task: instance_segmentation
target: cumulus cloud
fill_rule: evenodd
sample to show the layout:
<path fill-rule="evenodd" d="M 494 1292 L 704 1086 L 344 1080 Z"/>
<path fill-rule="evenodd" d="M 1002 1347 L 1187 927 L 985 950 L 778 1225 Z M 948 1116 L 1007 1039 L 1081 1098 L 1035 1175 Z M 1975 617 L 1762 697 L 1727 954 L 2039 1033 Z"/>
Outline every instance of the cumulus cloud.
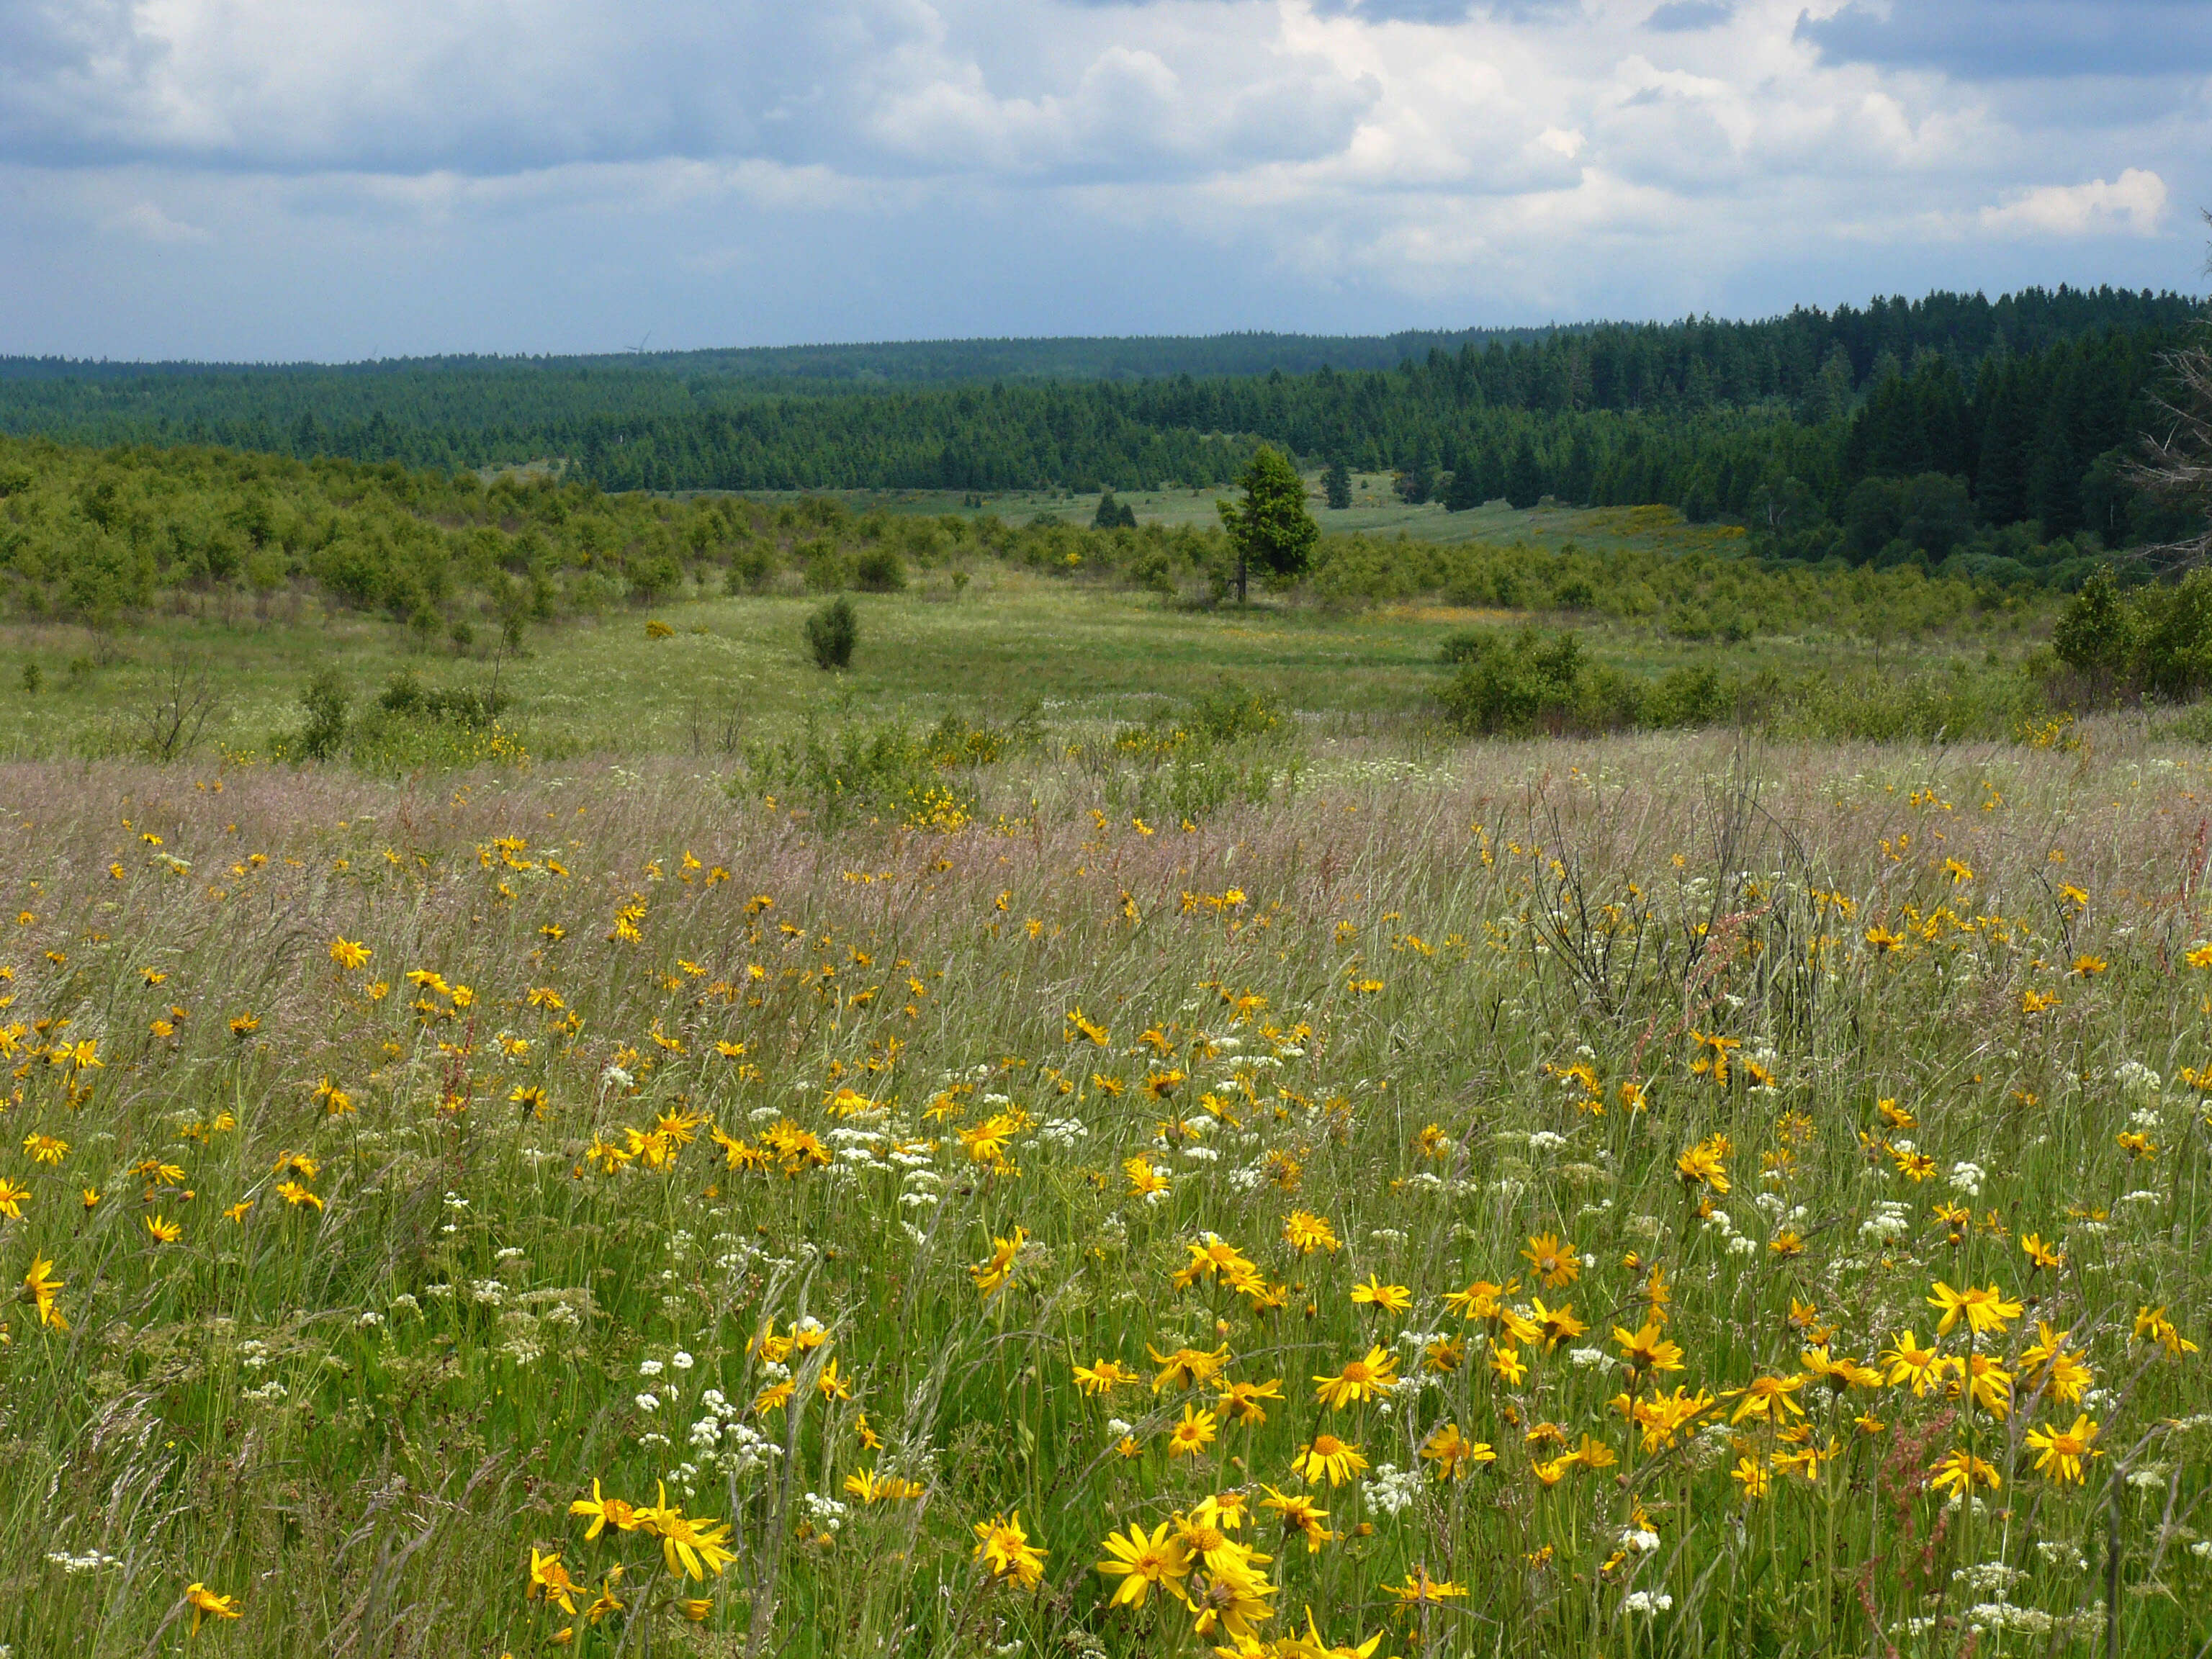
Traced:
<path fill-rule="evenodd" d="M 120 317 L 260 356 L 272 331 L 307 350 L 606 343 L 656 328 L 665 343 L 890 334 L 1276 325 L 1340 329 L 1718 308 L 1747 312 L 1918 286 L 2043 280 L 2186 283 L 2198 263 L 2169 201 L 2212 195 L 2212 87 L 2188 74 L 2212 35 L 2212 4 L 2160 0 L 63 0 L 0 6 L 0 239 L 38 249 L 0 331 L 0 349 L 119 350 Z"/>
<path fill-rule="evenodd" d="M 1978 221 L 1984 229 L 2001 233 L 2069 238 L 2120 232 L 2145 237 L 2157 231 L 2167 204 L 2167 186 L 2156 173 L 2129 167 L 2111 183 L 2102 179 L 2072 185 L 2044 185 L 2026 190 L 2002 204 L 1983 208 Z"/>

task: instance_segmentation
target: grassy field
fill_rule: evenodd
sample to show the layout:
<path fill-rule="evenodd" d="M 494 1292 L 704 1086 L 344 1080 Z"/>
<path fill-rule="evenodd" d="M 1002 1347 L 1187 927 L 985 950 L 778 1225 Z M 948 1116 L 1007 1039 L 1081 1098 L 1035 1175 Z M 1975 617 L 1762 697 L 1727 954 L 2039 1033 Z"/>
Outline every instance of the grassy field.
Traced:
<path fill-rule="evenodd" d="M 24 619 L 0 626 L 0 649 L 18 691 L 34 672 L 39 690 L 15 697 L 5 749 L 19 757 L 137 753 L 182 676 L 215 694 L 203 745 L 266 756 L 274 739 L 300 725 L 299 696 L 317 670 L 335 669 L 362 710 L 400 672 L 433 687 L 500 695 L 507 726 L 537 754 L 721 752 L 817 716 L 936 720 L 947 712 L 998 718 L 1033 705 L 1064 729 L 1128 720 L 1231 677 L 1331 730 L 1388 728 L 1409 734 L 1432 714 L 1440 642 L 1471 627 L 1576 626 L 1600 659 L 1642 676 L 1703 664 L 1725 674 L 1887 674 L 2012 671 L 2037 640 L 2033 617 L 2014 611 L 1915 643 L 1870 641 L 1823 630 L 1756 635 L 1737 644 L 1671 638 L 1647 624 L 1425 601 L 1346 607 L 1269 599 L 1245 610 L 1186 610 L 1148 592 L 1056 576 L 988 559 L 920 573 L 905 593 L 857 596 L 863 637 L 849 674 L 823 675 L 807 659 L 802 625 L 819 595 L 726 596 L 708 590 L 647 613 L 623 611 L 533 629 L 519 656 L 487 641 L 460 653 L 364 612 L 335 608 L 299 592 L 280 595 L 267 607 L 156 615 L 120 635 Z"/>
<path fill-rule="evenodd" d="M 1069 647 L 989 657 L 952 603 L 887 606 L 916 631 L 857 693 L 924 716 L 939 698 L 1021 685 L 1095 710 L 1217 673 L 1306 675 L 1346 722 L 1188 719 L 1136 732 L 973 731 L 942 760 L 927 811 L 855 813 L 678 755 L 667 715 L 627 754 L 375 778 L 343 766 L 20 761 L 0 768 L 9 1139 L 0 1155 L 0 1256 L 20 1291 L 0 1346 L 0 1641 L 15 1653 L 916 1655 L 2188 1654 L 2212 1635 L 2203 1137 L 2211 1058 L 2203 751 L 2097 720 L 2021 745 L 1752 745 L 1723 735 L 1462 746 L 1349 720 L 1443 621 L 1171 618 L 1016 592 Z M 630 626 L 522 664 L 618 711 L 745 665 L 736 601 L 657 641 Z M 1237 789 L 1184 822 L 1152 785 L 1204 760 Z M 295 673 L 301 637 L 273 629 L 239 682 Z M 1086 625 L 1156 676 L 1082 669 Z M 766 700 L 790 647 L 751 660 Z"/>
<path fill-rule="evenodd" d="M 1670 507 L 1578 507 L 1553 504 L 1517 511 L 1499 499 L 1477 509 L 1450 513 L 1437 501 L 1409 506 L 1395 495 L 1391 475 L 1354 474 L 1352 506 L 1332 511 L 1325 504 L 1320 472 L 1308 475 L 1309 506 L 1326 534 L 1396 536 L 1448 544 L 1472 542 L 1524 544 L 1554 551 L 1569 544 L 1597 553 L 1648 548 L 1672 552 L 1741 550 L 1744 534 L 1738 526 L 1689 526 Z M 1091 524 L 1097 497 L 1059 491 L 1022 491 L 981 495 L 956 491 L 823 491 L 858 514 L 878 510 L 895 514 L 979 518 L 988 514 L 1022 524 L 1045 514 L 1073 525 Z M 1220 520 L 1214 501 L 1237 494 L 1227 487 L 1117 493 L 1116 499 L 1132 507 L 1140 526 L 1217 528 Z M 752 499 L 766 501 L 804 499 L 798 495 L 753 491 Z"/>

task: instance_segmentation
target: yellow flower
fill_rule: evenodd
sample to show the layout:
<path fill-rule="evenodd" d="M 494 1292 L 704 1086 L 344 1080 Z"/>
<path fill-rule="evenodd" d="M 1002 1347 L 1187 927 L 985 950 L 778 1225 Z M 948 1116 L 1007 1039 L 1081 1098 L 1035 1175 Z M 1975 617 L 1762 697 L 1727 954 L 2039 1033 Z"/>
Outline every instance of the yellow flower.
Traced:
<path fill-rule="evenodd" d="M 1325 1433 L 1316 1435 L 1310 1444 L 1302 1448 L 1292 1459 L 1292 1470 L 1315 1484 L 1325 1478 L 1333 1487 L 1340 1485 L 1370 1466 L 1356 1445 Z"/>
<path fill-rule="evenodd" d="M 1170 1457 L 1188 1455 L 1194 1456 L 1216 1439 L 1218 1419 L 1213 1412 L 1198 1410 L 1186 1403 L 1182 1419 L 1170 1435 L 1169 1449 Z"/>
<path fill-rule="evenodd" d="M 1024 1589 L 1033 1589 L 1042 1582 L 1044 1552 L 1029 1543 L 1017 1510 L 1005 1518 L 994 1514 L 988 1521 L 975 1523 L 971 1529 L 978 1540 L 972 1559 L 985 1565 L 993 1577 L 1011 1579 Z"/>
<path fill-rule="evenodd" d="M 1270 1379 L 1261 1382 L 1232 1382 L 1224 1387 L 1216 1401 L 1225 1419 L 1232 1423 L 1258 1427 L 1267 1420 L 1262 1401 L 1281 1401 L 1280 1379 Z"/>
<path fill-rule="evenodd" d="M 1936 1330 L 1937 1337 L 1948 1334 L 1964 1316 L 1972 1333 L 1978 1334 L 2002 1334 L 2008 1322 L 2021 1315 L 2021 1304 L 2004 1300 L 1997 1286 L 1955 1288 L 1942 1281 L 1935 1282 L 1928 1304 L 1943 1311 Z"/>
<path fill-rule="evenodd" d="M 1435 1463 L 1437 1478 L 1442 1480 L 1461 1478 L 1469 1465 L 1495 1462 L 1497 1455 L 1492 1445 L 1467 1437 L 1454 1423 L 1448 1422 L 1431 1433 L 1420 1449 L 1420 1456 Z"/>
<path fill-rule="evenodd" d="M 1284 1240 L 1302 1255 L 1310 1255 L 1317 1249 L 1334 1254 L 1340 1249 L 1340 1243 L 1326 1218 L 1304 1211 L 1293 1211 L 1285 1219 L 1283 1231 Z"/>
<path fill-rule="evenodd" d="M 1545 1289 L 1559 1289 L 1575 1281 L 1583 1268 L 1579 1256 L 1553 1232 L 1529 1236 L 1528 1248 L 1520 1253 L 1529 1262 Z"/>
<path fill-rule="evenodd" d="M 1281 1518 L 1286 1531 L 1296 1531 L 1304 1535 L 1310 1553 L 1316 1553 L 1324 1544 L 1337 1537 L 1326 1525 L 1328 1511 L 1319 1507 L 1311 1498 L 1302 1495 L 1286 1495 L 1271 1486 L 1262 1486 L 1268 1496 L 1261 1501 L 1260 1507 L 1276 1512 Z"/>
<path fill-rule="evenodd" d="M 1743 1497 L 1749 1501 L 1766 1497 L 1770 1486 L 1770 1476 L 1766 1468 L 1747 1455 L 1740 1455 L 1729 1478 L 1741 1486 Z"/>
<path fill-rule="evenodd" d="M 1024 1230 L 1017 1225 L 1011 1238 L 993 1237 L 993 1255 L 983 1262 L 971 1266 L 969 1270 L 981 1294 L 987 1299 L 1002 1289 L 1011 1279 L 1015 1261 L 1028 1237 Z"/>
<path fill-rule="evenodd" d="M 278 1184 L 274 1190 L 293 1207 L 311 1207 L 318 1212 L 323 1211 L 323 1200 L 297 1181 L 288 1180 Z"/>
<path fill-rule="evenodd" d="M 1655 1371 L 1678 1371 L 1683 1370 L 1683 1350 L 1679 1344 L 1662 1339 L 1658 1324 L 1648 1322 L 1632 1334 L 1619 1326 L 1613 1328 L 1613 1340 L 1623 1349 L 1623 1361 L 1636 1376 Z"/>
<path fill-rule="evenodd" d="M 1142 1380 L 1139 1374 L 1123 1366 L 1117 1361 L 1101 1358 L 1093 1367 L 1073 1366 L 1073 1377 L 1081 1393 L 1095 1397 L 1107 1393 L 1115 1387 L 1135 1384 Z"/>
<path fill-rule="evenodd" d="M 1447 1599 L 1462 1598 L 1469 1595 L 1467 1587 L 1451 1581 L 1433 1581 L 1427 1574 L 1424 1566 L 1417 1565 L 1405 1577 L 1401 1585 L 1382 1585 L 1384 1591 L 1407 1607 L 1428 1607 L 1440 1605 Z"/>
<path fill-rule="evenodd" d="M 356 970 L 366 967 L 373 953 L 369 948 L 360 943 L 337 937 L 333 939 L 329 947 L 330 958 L 342 969 L 349 971 Z"/>
<path fill-rule="evenodd" d="M 144 1225 L 154 1239 L 161 1243 L 174 1243 L 181 1236 L 181 1224 L 167 1220 L 157 1213 L 144 1218 Z"/>
<path fill-rule="evenodd" d="M 2001 1478 L 1994 1468 L 1961 1447 L 1940 1460 L 1930 1470 L 1930 1486 L 1963 1498 L 1977 1482 L 1993 1491 L 2002 1486 Z"/>
<path fill-rule="evenodd" d="M 2026 1437 L 2028 1446 L 2038 1452 L 2037 1470 L 2055 1479 L 2085 1485 L 2084 1461 L 2103 1455 L 2093 1449 L 2101 1425 L 2087 1419 L 2080 1413 L 2069 1430 L 2032 1428 Z"/>
<path fill-rule="evenodd" d="M 13 1219 L 21 1219 L 23 1206 L 33 1198 L 32 1190 L 0 1176 L 0 1215 Z"/>
<path fill-rule="evenodd" d="M 191 1633 L 196 1635 L 204 1617 L 236 1620 L 242 1617 L 233 1595 L 218 1595 L 208 1589 L 204 1583 L 195 1582 L 188 1585 L 184 1594 L 184 1599 L 192 1610 Z"/>
<path fill-rule="evenodd" d="M 33 1301 L 40 1324 L 65 1333 L 70 1328 L 58 1309 L 58 1292 L 67 1282 L 52 1275 L 53 1264 L 52 1260 L 35 1257 L 23 1280 L 24 1293 Z"/>
<path fill-rule="evenodd" d="M 532 1546 L 526 1600 L 541 1596 L 551 1605 L 556 1605 L 573 1616 L 576 1611 L 573 1598 L 578 1588 L 558 1554 L 543 1555 Z"/>
<path fill-rule="evenodd" d="M 587 1541 L 597 1538 L 605 1528 L 611 1525 L 621 1531 L 636 1530 L 640 1525 L 637 1509 L 623 1499 L 603 1498 L 599 1480 L 594 1478 L 591 1498 L 574 1499 L 568 1511 L 573 1516 L 589 1516 L 591 1523 L 585 1535 Z"/>
<path fill-rule="evenodd" d="M 1170 1536 L 1171 1522 L 1161 1522 L 1149 1536 L 1138 1524 L 1131 1523 L 1125 1535 L 1110 1533 L 1102 1547 L 1109 1559 L 1095 1564 L 1095 1571 L 1120 1580 L 1109 1605 L 1142 1607 L 1152 1588 L 1157 1583 L 1173 1594 L 1177 1583 L 1188 1575 L 1194 1565 L 1189 1551 L 1179 1538 Z"/>
<path fill-rule="evenodd" d="M 1313 1376 L 1317 1400 L 1331 1408 L 1340 1410 L 1348 1404 L 1365 1402 L 1388 1392 L 1398 1381 L 1396 1357 L 1380 1347 L 1371 1347 L 1364 1359 L 1348 1360 L 1339 1373 Z"/>
<path fill-rule="evenodd" d="M 1408 1286 L 1382 1284 L 1378 1275 L 1370 1273 L 1369 1282 L 1353 1286 L 1350 1297 L 1355 1304 L 1370 1304 L 1392 1313 L 1403 1313 L 1411 1308 L 1411 1297 Z"/>

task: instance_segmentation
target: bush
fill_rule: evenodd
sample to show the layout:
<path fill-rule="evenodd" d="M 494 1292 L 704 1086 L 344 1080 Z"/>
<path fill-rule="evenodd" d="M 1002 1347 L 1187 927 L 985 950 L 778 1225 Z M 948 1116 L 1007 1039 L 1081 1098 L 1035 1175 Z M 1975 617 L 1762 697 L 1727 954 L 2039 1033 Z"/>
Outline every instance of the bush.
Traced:
<path fill-rule="evenodd" d="M 848 669 L 858 639 L 857 611 L 850 600 L 842 596 L 809 616 L 805 625 L 805 636 L 817 665 L 824 672 Z"/>
<path fill-rule="evenodd" d="M 1445 646 L 1458 669 L 1439 695 L 1448 720 L 1461 730 L 1475 734 L 1528 735 L 1539 727 L 1559 731 L 1569 722 L 1583 697 L 1587 666 L 1580 638 L 1570 630 L 1546 638 L 1532 629 L 1516 635 L 1469 634 L 1455 636 Z"/>
<path fill-rule="evenodd" d="M 297 739 L 297 752 L 303 758 L 326 760 L 335 756 L 344 741 L 350 696 L 335 669 L 325 668 L 316 674 L 301 697 L 307 720 Z"/>
<path fill-rule="evenodd" d="M 862 591 L 874 592 L 890 592 L 903 591 L 907 586 L 905 568 L 900 555 L 892 548 L 878 545 L 862 551 L 854 563 L 854 584 Z"/>

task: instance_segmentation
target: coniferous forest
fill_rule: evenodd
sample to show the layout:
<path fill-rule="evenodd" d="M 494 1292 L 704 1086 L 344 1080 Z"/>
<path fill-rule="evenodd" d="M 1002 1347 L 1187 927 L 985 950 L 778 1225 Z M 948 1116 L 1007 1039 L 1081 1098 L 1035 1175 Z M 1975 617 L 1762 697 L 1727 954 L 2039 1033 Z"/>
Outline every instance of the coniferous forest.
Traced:
<path fill-rule="evenodd" d="M 2185 295 L 2062 288 L 1989 298 L 1941 293 L 1746 322 L 1686 320 L 1348 339 L 1253 334 L 1182 340 L 971 341 L 584 357 L 415 359 L 334 367 L 0 362 L 0 431 L 101 445 L 201 446 L 454 471 L 545 460 L 605 490 L 1147 489 L 1225 485 L 1266 441 L 1310 465 L 1398 472 L 1404 493 L 1458 508 L 1492 501 L 1676 506 L 1692 522 L 1741 522 L 1765 557 L 1795 562 L 1945 564 L 1977 577 L 2075 586 L 2107 550 L 2168 538 L 2184 529 L 2130 483 L 2125 461 L 2154 414 L 2163 358 L 2203 322 L 2203 302 Z"/>

